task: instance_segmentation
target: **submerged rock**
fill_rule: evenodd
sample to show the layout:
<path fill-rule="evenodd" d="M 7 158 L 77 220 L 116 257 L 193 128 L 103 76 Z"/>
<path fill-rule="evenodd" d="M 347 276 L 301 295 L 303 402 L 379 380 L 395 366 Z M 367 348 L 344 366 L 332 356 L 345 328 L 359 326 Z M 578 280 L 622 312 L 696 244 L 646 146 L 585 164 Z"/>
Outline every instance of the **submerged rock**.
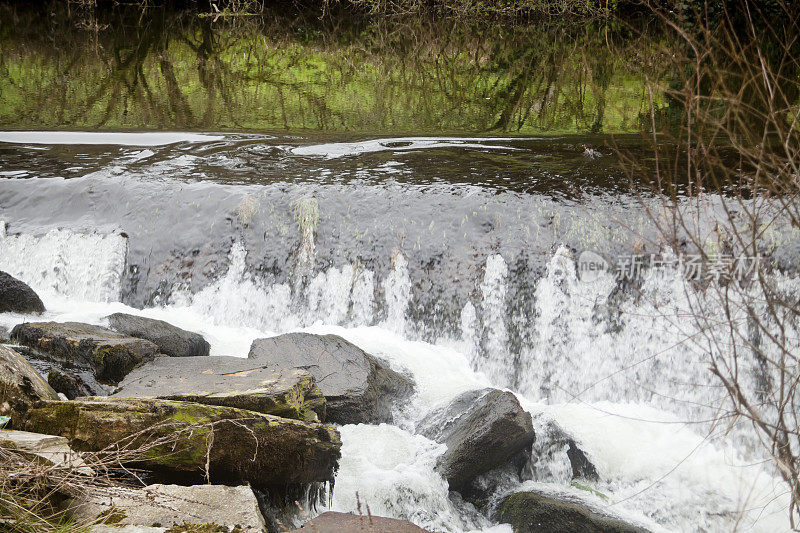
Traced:
<path fill-rule="evenodd" d="M 328 511 L 310 520 L 300 528 L 293 531 L 320 533 L 361 533 L 365 532 L 376 533 L 428 533 L 427 531 L 408 521 L 382 517 L 358 515 L 346 513 Z"/>
<path fill-rule="evenodd" d="M 53 400 L 58 399 L 57 394 L 20 354 L 8 347 L 0 345 L 0 415 L 11 417 L 11 423 L 13 427 L 18 427 L 24 414 L 31 408 L 34 403 L 40 400 Z"/>
<path fill-rule="evenodd" d="M 41 313 L 45 311 L 45 306 L 37 294 L 28 285 L 5 272 L 0 271 L 0 313 L 5 312 L 28 313 Z"/>
<path fill-rule="evenodd" d="M 533 468 L 537 473 L 536 478 L 541 479 L 553 478 L 565 483 L 568 479 L 583 479 L 591 481 L 599 481 L 599 474 L 595 466 L 579 441 L 560 426 L 557 422 L 539 417 L 537 421 L 537 438 L 532 451 L 537 460 Z M 571 471 L 571 475 L 564 473 L 567 469 Z"/>
<path fill-rule="evenodd" d="M 160 320 L 122 313 L 115 313 L 107 317 L 111 329 L 123 334 L 148 340 L 157 345 L 160 352 L 168 356 L 175 357 L 209 356 L 210 346 L 203 336 L 197 333 L 187 331 Z"/>
<path fill-rule="evenodd" d="M 265 368 L 248 359 L 220 356 L 216 357 L 188 357 L 180 358 L 158 357 L 134 370 L 120 383 L 113 397 L 154 398 L 189 401 L 204 404 L 234 407 L 283 417 L 310 421 L 325 420 L 326 402 L 310 373 L 301 369 L 276 369 L 271 366 Z"/>
<path fill-rule="evenodd" d="M 138 489 L 115 489 L 107 493 L 95 494 L 74 502 L 69 509 L 76 522 L 103 524 L 116 527 L 133 526 L 149 527 L 156 524 L 164 528 L 171 528 L 185 524 L 215 524 L 219 529 L 208 528 L 208 531 L 237 531 L 241 533 L 260 533 L 267 528 L 253 491 L 249 486 L 196 485 L 192 486 L 166 485 L 155 484 Z"/>
<path fill-rule="evenodd" d="M 439 458 L 437 469 L 447 480 L 451 490 L 459 492 L 474 478 L 501 465 L 522 453 L 529 454 L 529 449 L 535 438 L 531 415 L 524 411 L 513 394 L 495 389 L 483 389 L 462 393 L 446 406 L 435 411 L 418 426 L 418 432 L 431 439 L 446 445 L 448 450 Z"/>
<path fill-rule="evenodd" d="M 251 362 L 282 368 L 300 368 L 308 370 L 314 377 L 320 390 L 327 400 L 327 418 L 330 422 L 346 424 L 392 422 L 392 409 L 397 402 L 407 398 L 413 393 L 413 382 L 390 368 L 388 364 L 369 354 L 342 338 L 334 335 L 317 335 L 302 333 L 293 333 L 270 338 L 258 339 L 252 343 L 248 358 Z"/>
<path fill-rule="evenodd" d="M 648 529 L 642 526 L 629 523 L 619 518 L 601 512 L 580 499 L 534 491 L 515 493 L 505 497 L 498 506 L 495 519 L 502 523 L 511 524 L 515 533 L 648 533 Z"/>
<path fill-rule="evenodd" d="M 121 334 L 99 326 L 73 322 L 59 323 L 53 322 L 22 323 L 14 327 L 11 334 L 13 340 L 32 349 L 37 356 L 78 368 L 90 368 L 99 382 L 110 384 L 115 384 L 124 378 L 134 367 L 145 361 L 152 360 L 158 351 L 158 347 L 150 341 Z"/>
<path fill-rule="evenodd" d="M 164 400 L 116 398 L 89 398 L 80 400 L 40 402 L 26 414 L 25 425 L 26 430 L 65 436 L 77 451 L 98 451 L 113 445 L 125 445 L 129 450 L 143 449 L 126 461 L 157 473 L 185 474 L 200 477 L 207 473 L 210 481 L 216 483 L 245 483 L 284 488 L 318 482 L 331 481 L 340 455 L 341 441 L 336 429 L 315 423 L 307 423 L 234 408 Z"/>

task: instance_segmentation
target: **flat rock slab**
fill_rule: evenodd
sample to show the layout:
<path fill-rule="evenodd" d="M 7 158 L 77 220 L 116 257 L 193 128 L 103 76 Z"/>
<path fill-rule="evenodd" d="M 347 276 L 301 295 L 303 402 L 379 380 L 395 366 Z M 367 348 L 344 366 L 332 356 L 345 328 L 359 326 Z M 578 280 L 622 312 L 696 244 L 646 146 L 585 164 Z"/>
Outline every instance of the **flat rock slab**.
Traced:
<path fill-rule="evenodd" d="M 112 526 L 106 525 L 98 525 L 90 528 L 91 533 L 166 533 L 168 528 L 160 527 L 155 527 L 135 525 Z"/>
<path fill-rule="evenodd" d="M 37 294 L 27 284 L 5 272 L 0 271 L 0 312 L 33 313 L 41 313 L 45 311 L 45 306 Z"/>
<path fill-rule="evenodd" d="M 158 351 L 158 347 L 150 341 L 125 335 L 99 326 L 73 322 L 60 323 L 52 322 L 23 323 L 14 327 L 11 334 L 13 340 L 32 349 L 39 356 L 79 368 L 91 368 L 98 381 L 109 384 L 115 384 L 122 380 L 133 368 L 145 361 L 152 360 Z"/>
<path fill-rule="evenodd" d="M 78 453 L 71 449 L 66 438 L 59 436 L 48 435 L 16 430 L 0 430 L 0 447 L 11 449 L 33 455 L 43 459 L 49 463 L 57 466 L 74 467 L 87 474 L 91 474 L 91 469 L 87 466 Z"/>
<path fill-rule="evenodd" d="M 210 351 L 210 346 L 203 336 L 197 333 L 187 331 L 160 320 L 122 313 L 115 313 L 107 317 L 111 329 L 123 334 L 148 340 L 157 345 L 160 352 L 168 356 L 175 357 L 208 356 Z"/>
<path fill-rule="evenodd" d="M 11 417 L 11 425 L 16 428 L 24 415 L 37 400 L 53 400 L 58 399 L 57 394 L 20 354 L 7 346 L 0 345 L 0 415 Z"/>
<path fill-rule="evenodd" d="M 314 518 L 295 531 L 319 533 L 428 533 L 427 531 L 408 521 L 382 517 L 357 515 L 348 513 L 333 512 L 329 511 Z"/>
<path fill-rule="evenodd" d="M 483 389 L 462 393 L 446 406 L 436 410 L 417 428 L 418 432 L 431 439 L 446 445 L 448 450 L 438 459 L 437 468 L 447 480 L 451 490 L 459 492 L 475 477 L 503 464 L 519 453 L 529 450 L 535 438 L 531 415 L 523 410 L 515 396 L 511 393 L 495 389 Z"/>
<path fill-rule="evenodd" d="M 308 423 L 234 408 L 165 400 L 116 398 L 88 398 L 69 401 L 41 401 L 27 413 L 25 424 L 26 430 L 66 437 L 73 449 L 80 451 L 95 451 L 116 449 L 141 450 L 124 458 L 123 462 L 164 474 L 180 474 L 201 477 L 208 473 L 210 481 L 216 483 L 246 483 L 283 489 L 332 480 L 340 456 L 341 440 L 337 430 L 317 423 Z"/>
<path fill-rule="evenodd" d="M 527 491 L 510 494 L 503 499 L 497 509 L 495 519 L 503 523 L 511 524 L 515 533 L 649 533 L 649 529 L 641 525 L 629 523 L 618 517 L 605 513 L 579 498 L 536 491 Z"/>
<path fill-rule="evenodd" d="M 163 485 L 156 484 L 139 489 L 118 489 L 107 494 L 93 496 L 85 500 L 74 502 L 70 510 L 78 523 L 96 522 L 110 526 L 135 526 L 171 528 L 185 524 L 215 524 L 231 531 L 237 528 L 242 533 L 253 533 L 265 531 L 266 525 L 255 495 L 249 486 L 197 485 L 193 486 Z"/>
<path fill-rule="evenodd" d="M 289 418 L 310 421 L 325 420 L 326 401 L 309 372 L 301 369 L 278 369 L 271 365 L 260 366 L 247 358 L 221 357 L 185 357 L 181 358 L 159 357 L 133 370 L 120 384 L 112 397 L 153 398 L 188 401 L 205 404 L 234 407 Z"/>
<path fill-rule="evenodd" d="M 414 386 L 411 380 L 391 369 L 389 365 L 342 338 L 334 335 L 318 335 L 302 333 L 291 333 L 270 338 L 258 339 L 253 342 L 248 357 L 254 363 L 265 365 L 272 365 L 277 368 L 300 368 L 308 370 L 314 377 L 320 390 L 327 400 L 327 420 L 334 423 L 347 424 L 391 422 L 393 408 L 396 403 L 409 397 L 413 392 Z"/>

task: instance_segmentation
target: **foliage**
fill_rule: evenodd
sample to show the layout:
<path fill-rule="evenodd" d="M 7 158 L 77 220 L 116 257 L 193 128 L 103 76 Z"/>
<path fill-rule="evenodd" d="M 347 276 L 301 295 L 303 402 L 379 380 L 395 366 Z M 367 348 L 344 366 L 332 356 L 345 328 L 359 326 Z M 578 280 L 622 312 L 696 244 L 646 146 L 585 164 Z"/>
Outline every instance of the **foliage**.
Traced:
<path fill-rule="evenodd" d="M 793 528 L 800 513 L 800 320 L 800 297 L 788 282 L 787 263 L 778 256 L 770 238 L 771 227 L 781 224 L 800 230 L 800 41 L 800 20 L 795 3 L 772 2 L 766 9 L 755 2 L 746 1 L 712 9 L 688 9 L 680 20 L 665 12 L 663 16 L 683 45 L 667 54 L 674 74 L 668 86 L 653 82 L 652 93 L 666 93 L 667 107 L 653 106 L 649 118 L 655 131 L 660 123 L 669 125 L 661 136 L 654 133 L 650 143 L 656 155 L 653 188 L 659 207 L 644 202 L 660 232 L 662 249 L 678 256 L 690 249 L 702 255 L 705 269 L 720 265 L 723 257 L 762 257 L 751 276 L 739 279 L 726 270 L 719 283 L 692 282 L 685 287 L 700 336 L 689 341 L 705 352 L 707 363 L 723 392 L 717 423 L 726 432 L 743 422 L 751 425 L 775 469 L 788 486 L 791 503 L 789 510 Z M 677 209 L 679 191 L 686 191 L 696 207 L 690 214 Z M 629 157 L 624 164 L 632 176 L 654 170 Z M 701 216 L 716 222 L 709 228 L 699 223 Z"/>
<path fill-rule="evenodd" d="M 496 22 L 469 23 L 452 17 L 441 19 L 420 14 L 406 17 L 358 17 L 343 13 L 310 20 L 273 12 L 257 17 L 213 19 L 196 17 L 196 11 L 149 11 L 141 15 L 136 8 L 92 12 L 89 21 L 53 4 L 53 17 L 42 18 L 41 10 L 1 7 L 0 18 L 13 21 L 0 32 L 0 127 L 13 129 L 40 128 L 268 130 L 350 132 L 370 134 L 495 133 L 521 134 L 638 131 L 640 114 L 646 110 L 645 78 L 663 76 L 652 56 L 660 38 L 657 28 L 652 35 L 636 37 L 626 25 L 593 23 L 533 25 Z"/>

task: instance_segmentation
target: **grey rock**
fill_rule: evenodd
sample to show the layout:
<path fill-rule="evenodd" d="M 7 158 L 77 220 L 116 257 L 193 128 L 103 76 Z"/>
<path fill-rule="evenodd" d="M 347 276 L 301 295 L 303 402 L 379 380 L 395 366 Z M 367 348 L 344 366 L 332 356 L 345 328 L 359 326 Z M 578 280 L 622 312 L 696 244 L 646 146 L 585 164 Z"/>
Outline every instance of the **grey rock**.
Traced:
<path fill-rule="evenodd" d="M 210 346 L 203 336 L 197 333 L 187 331 L 160 320 L 122 313 L 115 313 L 107 317 L 111 329 L 123 334 L 148 340 L 157 345 L 161 353 L 173 357 L 209 356 Z"/>
<path fill-rule="evenodd" d="M 121 526 L 113 525 L 97 525 L 90 528 L 91 533 L 167 533 L 167 528 L 163 527 L 157 527 L 133 525 L 125 525 Z"/>
<path fill-rule="evenodd" d="M 319 533 L 424 533 L 428 532 L 412 523 L 404 520 L 374 516 L 370 516 L 328 511 L 312 519 L 295 531 Z"/>
<path fill-rule="evenodd" d="M 20 354 L 8 347 L 0 344 L 0 415 L 11 416 L 11 427 L 16 427 L 24 414 L 38 401 L 46 399 L 53 400 L 58 398 L 57 394 Z"/>
<path fill-rule="evenodd" d="M 45 306 L 37 294 L 28 285 L 5 272 L 0 271 L 0 312 L 33 313 L 41 313 L 45 311 Z"/>
<path fill-rule="evenodd" d="M 483 389 L 462 393 L 446 406 L 434 411 L 418 426 L 417 431 L 423 435 L 447 446 L 447 451 L 439 458 L 437 469 L 447 480 L 451 490 L 460 492 L 475 478 L 513 459 L 519 460 L 520 454 L 528 454 L 535 437 L 531 415 L 524 411 L 513 394 L 495 389 Z"/>
<path fill-rule="evenodd" d="M 236 528 L 243 533 L 263 532 L 267 527 L 259 509 L 257 499 L 249 486 L 197 485 L 192 486 L 164 485 L 157 484 L 138 489 L 125 489 L 119 488 L 96 494 L 74 502 L 70 509 L 75 520 L 79 523 L 95 522 L 116 528 L 132 526 L 170 528 L 185 524 L 215 524 L 231 531 Z"/>
<path fill-rule="evenodd" d="M 254 340 L 247 358 L 259 364 L 272 365 L 278 368 L 300 368 L 308 370 L 314 377 L 320 390 L 327 400 L 327 421 L 344 424 L 392 422 L 392 411 L 395 404 L 409 397 L 413 392 L 414 385 L 411 380 L 391 369 L 387 363 L 369 354 L 342 338 L 334 335 L 317 335 L 302 333 L 293 333 L 270 338 Z"/>
<path fill-rule="evenodd" d="M 48 464 L 76 469 L 78 471 L 85 474 L 91 474 L 92 470 L 88 467 L 79 454 L 70 448 L 67 439 L 63 437 L 15 430 L 0 430 L 0 446 L 20 452 L 32 455 L 45 460 Z"/>
<path fill-rule="evenodd" d="M 185 357 L 181 358 L 159 357 L 133 370 L 119 385 L 112 397 L 155 398 L 188 401 L 210 405 L 229 406 L 283 417 L 310 421 L 325 420 L 326 401 L 309 372 L 301 369 L 277 369 L 272 366 L 259 366 L 253 360 L 233 357 L 216 356 L 212 357 Z"/>
<path fill-rule="evenodd" d="M 528 491 L 514 493 L 505 497 L 500 503 L 495 514 L 495 519 L 502 523 L 511 524 L 515 533 L 648 533 L 649 529 L 643 525 L 630 523 L 599 509 L 592 504 L 579 498 L 562 494 L 552 494 L 541 491 Z"/>
<path fill-rule="evenodd" d="M 60 323 L 52 322 L 22 323 L 14 327 L 11 334 L 12 340 L 32 349 L 36 356 L 55 361 L 75 368 L 91 369 L 99 383 L 116 384 L 135 367 L 145 361 L 152 360 L 158 351 L 158 347 L 150 341 L 121 334 L 99 326 L 73 322 Z"/>

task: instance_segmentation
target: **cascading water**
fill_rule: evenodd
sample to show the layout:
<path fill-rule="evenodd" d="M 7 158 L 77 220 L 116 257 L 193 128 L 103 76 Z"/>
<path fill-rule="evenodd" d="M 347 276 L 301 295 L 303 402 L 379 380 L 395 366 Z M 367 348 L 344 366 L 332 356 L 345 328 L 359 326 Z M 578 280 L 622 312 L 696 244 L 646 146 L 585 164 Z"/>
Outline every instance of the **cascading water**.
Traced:
<path fill-rule="evenodd" d="M 510 388 L 536 420 L 538 456 L 526 467 L 530 480 L 503 479 L 505 491 L 530 486 L 569 494 L 656 531 L 715 531 L 731 529 L 736 522 L 757 531 L 772 532 L 787 529 L 785 488 L 767 463 L 757 461 L 758 449 L 748 428 L 717 427 L 709 422 L 723 395 L 708 372 L 692 311 L 698 304 L 714 309 L 713 296 L 703 300 L 674 268 L 645 270 L 636 291 L 629 290 L 608 272 L 586 281 L 578 274 L 568 224 L 590 228 L 579 237 L 613 254 L 627 240 L 591 224 L 599 210 L 610 218 L 631 207 L 600 199 L 567 222 L 557 215 L 559 201 L 518 190 L 483 196 L 479 188 L 451 189 L 431 182 L 416 187 L 362 183 L 324 183 L 309 199 L 287 183 L 242 184 L 234 170 L 229 182 L 182 181 L 180 167 L 152 159 L 174 160 L 179 149 L 153 145 L 147 158 L 131 159 L 127 150 L 108 165 L 77 179 L 54 181 L 50 190 L 41 186 L 42 178 L 5 177 L 0 180 L 0 205 L 7 226 L 0 226 L 0 268 L 24 280 L 41 294 L 48 310 L 43 319 L 102 323 L 105 315 L 120 310 L 163 319 L 206 336 L 214 355 L 246 356 L 252 339 L 297 330 L 340 335 L 413 377 L 417 388 L 412 404 L 397 416 L 397 426 L 342 426 L 343 454 L 332 502 L 334 510 L 354 511 L 360 506 L 374 514 L 404 518 L 438 531 L 506 530 L 452 493 L 433 466 L 443 447 L 413 432 L 423 417 L 461 392 L 488 386 Z M 563 445 L 553 440 L 556 427 L 572 436 L 597 469 L 599 480 L 591 487 L 603 496 L 572 486 Z M 92 201 L 81 218 L 56 206 L 48 213 L 31 213 L 22 197 L 88 191 L 104 199 Z M 340 143 L 283 148 L 287 161 L 321 154 L 335 161 L 346 158 L 342 151 L 382 155 L 373 168 L 384 168 L 388 155 Z M 113 220 L 105 206 L 135 198 L 150 209 L 165 207 L 152 191 L 184 200 L 158 224 L 134 207 Z M 231 160 L 266 141 L 259 139 L 232 146 Z M 0 325 L 13 326 L 24 318 L 0 313 Z M 481 148 L 487 141 L 463 141 L 463 149 Z M 407 218 L 411 206 L 431 218 Z M 796 291 L 796 278 L 775 278 Z M 755 366 L 745 386 L 758 386 Z M 86 230 L 93 216 L 99 231 Z M 186 212 L 204 213 L 186 222 Z M 420 154 L 403 148 L 409 159 Z"/>

